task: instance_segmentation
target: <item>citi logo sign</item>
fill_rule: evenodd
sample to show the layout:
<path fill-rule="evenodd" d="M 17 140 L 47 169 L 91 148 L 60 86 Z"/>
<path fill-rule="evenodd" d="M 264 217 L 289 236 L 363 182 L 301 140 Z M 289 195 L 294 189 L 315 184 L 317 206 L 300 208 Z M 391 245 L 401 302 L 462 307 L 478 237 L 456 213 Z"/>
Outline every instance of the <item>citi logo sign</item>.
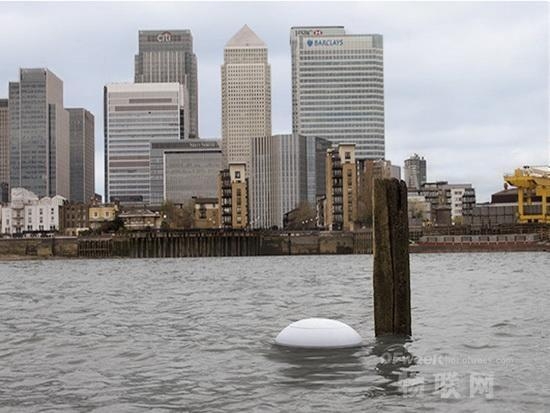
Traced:
<path fill-rule="evenodd" d="M 172 39 L 172 34 L 169 32 L 163 32 L 157 36 L 157 41 L 160 42 L 170 42 Z"/>

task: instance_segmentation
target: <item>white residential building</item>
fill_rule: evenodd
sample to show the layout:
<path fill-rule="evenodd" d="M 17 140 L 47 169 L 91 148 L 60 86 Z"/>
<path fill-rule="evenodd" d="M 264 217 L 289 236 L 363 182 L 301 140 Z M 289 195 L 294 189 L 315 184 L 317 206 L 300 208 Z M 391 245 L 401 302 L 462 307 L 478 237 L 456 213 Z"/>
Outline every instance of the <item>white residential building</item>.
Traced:
<path fill-rule="evenodd" d="M 3 234 L 15 234 L 39 231 L 54 231 L 59 229 L 60 217 L 60 208 L 66 200 L 64 197 L 57 195 L 53 197 L 44 197 L 39 199 L 34 193 L 23 188 L 12 188 L 11 195 L 11 201 L 8 205 L 1 207 L 1 225 Z"/>
<path fill-rule="evenodd" d="M 266 137 L 271 136 L 271 84 L 270 67 L 267 56 L 267 46 L 246 24 L 227 43 L 224 50 L 224 62 L 221 67 L 222 99 L 222 150 L 224 167 L 231 163 L 245 163 L 249 171 L 250 139 L 256 137 Z"/>
<path fill-rule="evenodd" d="M 179 83 L 141 83 L 133 84 L 108 84 L 104 89 L 105 125 L 105 196 L 106 202 L 120 201 L 121 204 L 142 206 L 150 203 L 150 146 L 152 142 L 171 140 L 188 139 L 188 121 L 187 100 L 184 87 Z"/>

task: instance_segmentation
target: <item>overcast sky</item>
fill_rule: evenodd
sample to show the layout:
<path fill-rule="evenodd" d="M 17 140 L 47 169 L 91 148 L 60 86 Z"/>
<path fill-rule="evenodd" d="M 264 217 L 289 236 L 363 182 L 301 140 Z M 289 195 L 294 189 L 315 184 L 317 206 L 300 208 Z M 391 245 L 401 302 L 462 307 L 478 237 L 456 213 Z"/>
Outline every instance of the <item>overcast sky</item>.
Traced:
<path fill-rule="evenodd" d="M 220 67 L 225 43 L 246 23 L 268 44 L 272 76 L 273 133 L 291 132 L 291 89 L 289 28 L 300 25 L 343 25 L 349 33 L 381 33 L 384 37 L 386 144 L 386 158 L 399 166 L 414 151 L 424 156 L 428 163 L 428 180 L 447 180 L 453 183 L 473 183 L 481 203 L 503 187 L 502 174 L 524 164 L 548 164 L 550 156 L 549 137 L 549 7 L 547 3 L 398 3 L 333 3 L 329 2 L 215 3 L 141 3 L 0 3 L 0 97 L 7 97 L 8 82 L 17 80 L 19 67 L 47 67 L 64 80 L 65 107 L 85 107 L 94 113 L 96 120 L 96 191 L 103 194 L 103 126 L 102 91 L 105 83 L 132 81 L 139 29 L 190 29 L 194 37 L 194 46 L 198 61 L 200 135 L 204 138 L 219 138 L 221 133 Z"/>

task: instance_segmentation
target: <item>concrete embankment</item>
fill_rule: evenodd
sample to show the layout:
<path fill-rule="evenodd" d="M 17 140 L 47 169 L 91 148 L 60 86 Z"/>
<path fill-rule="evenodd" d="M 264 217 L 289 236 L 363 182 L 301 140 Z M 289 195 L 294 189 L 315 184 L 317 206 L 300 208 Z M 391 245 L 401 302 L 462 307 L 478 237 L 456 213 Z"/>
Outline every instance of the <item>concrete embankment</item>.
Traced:
<path fill-rule="evenodd" d="M 144 231 L 126 233 L 122 235 L 97 237 L 16 238 L 12 239 L 0 239 L 0 259 L 80 258 L 89 258 L 124 257 L 133 258 L 184 257 L 279 255 L 338 254 L 362 254 L 371 253 L 371 233 L 367 231 L 359 232 L 321 232 L 317 231 L 299 232 L 237 231 L 181 231 L 159 232 Z"/>
<path fill-rule="evenodd" d="M 87 237 L 26 238 L 0 239 L 0 260 L 11 260 L 55 258 L 100 258 L 117 257 L 140 258 L 177 257 L 249 256 L 264 255 L 306 255 L 329 254 L 372 254 L 372 235 L 371 231 L 351 232 L 297 231 L 293 232 L 257 231 L 186 231 L 152 232 L 142 232 L 131 232 L 115 236 Z M 536 234 L 502 234 L 484 236 L 448 235 L 423 237 L 419 242 L 410 246 L 410 253 L 465 252 L 540 251 L 550 251 L 550 240 Z"/>

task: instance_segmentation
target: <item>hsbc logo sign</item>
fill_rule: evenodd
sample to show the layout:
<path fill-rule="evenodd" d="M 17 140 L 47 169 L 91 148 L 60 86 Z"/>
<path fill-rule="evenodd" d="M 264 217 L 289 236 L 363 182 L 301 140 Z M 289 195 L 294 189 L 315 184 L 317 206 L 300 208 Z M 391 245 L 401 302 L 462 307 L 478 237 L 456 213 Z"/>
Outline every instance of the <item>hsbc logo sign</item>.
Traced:
<path fill-rule="evenodd" d="M 319 29 L 316 29 L 312 30 L 296 30 L 296 35 L 309 36 L 319 36 L 323 35 L 323 31 Z"/>

